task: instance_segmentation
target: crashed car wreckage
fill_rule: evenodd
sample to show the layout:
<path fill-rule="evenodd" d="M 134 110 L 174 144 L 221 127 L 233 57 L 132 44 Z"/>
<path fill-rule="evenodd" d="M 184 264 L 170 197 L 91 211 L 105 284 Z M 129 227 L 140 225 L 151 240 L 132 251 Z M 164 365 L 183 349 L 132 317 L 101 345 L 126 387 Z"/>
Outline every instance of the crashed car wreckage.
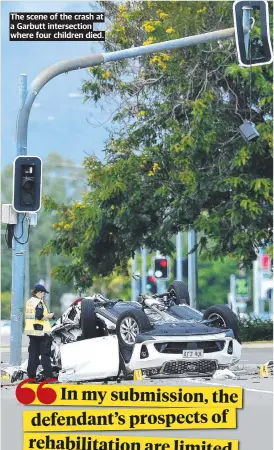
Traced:
<path fill-rule="evenodd" d="M 225 305 L 210 306 L 203 314 L 191 307 L 187 287 L 182 281 L 174 281 L 169 287 L 167 293 L 152 295 L 139 295 L 138 301 L 108 300 L 98 293 L 91 297 L 76 300 L 63 314 L 52 327 L 52 364 L 59 382 L 70 382 L 117 379 L 122 373 L 126 378 L 137 369 L 141 369 L 144 375 L 151 377 L 187 377 L 212 376 L 216 370 L 229 367 L 239 361 L 241 354 L 237 316 Z M 24 378 L 26 372 L 27 360 L 12 375 L 13 381 Z"/>

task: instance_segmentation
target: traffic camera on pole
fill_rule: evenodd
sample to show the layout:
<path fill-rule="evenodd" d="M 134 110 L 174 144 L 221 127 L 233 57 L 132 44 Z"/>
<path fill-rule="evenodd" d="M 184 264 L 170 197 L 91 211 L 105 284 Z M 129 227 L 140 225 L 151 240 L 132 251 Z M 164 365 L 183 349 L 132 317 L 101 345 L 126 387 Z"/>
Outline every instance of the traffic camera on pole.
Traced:
<path fill-rule="evenodd" d="M 170 262 L 169 258 L 163 257 L 156 257 L 154 258 L 153 259 L 153 269 L 154 275 L 156 279 L 164 280 L 168 280 L 170 277 Z"/>
<path fill-rule="evenodd" d="M 14 210 L 20 213 L 36 213 L 41 207 L 42 179 L 42 161 L 39 157 L 33 156 L 19 156 L 14 160 L 13 169 L 13 206 Z"/>

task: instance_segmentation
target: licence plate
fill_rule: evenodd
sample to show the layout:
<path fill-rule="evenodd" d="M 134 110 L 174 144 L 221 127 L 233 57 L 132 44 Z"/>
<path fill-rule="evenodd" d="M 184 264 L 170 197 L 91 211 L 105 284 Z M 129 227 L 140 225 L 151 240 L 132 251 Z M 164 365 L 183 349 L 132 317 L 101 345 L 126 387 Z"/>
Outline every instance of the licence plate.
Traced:
<path fill-rule="evenodd" d="M 202 358 L 204 355 L 204 351 L 202 350 L 183 350 L 182 355 L 183 358 L 188 358 L 186 359 L 195 358 Z"/>

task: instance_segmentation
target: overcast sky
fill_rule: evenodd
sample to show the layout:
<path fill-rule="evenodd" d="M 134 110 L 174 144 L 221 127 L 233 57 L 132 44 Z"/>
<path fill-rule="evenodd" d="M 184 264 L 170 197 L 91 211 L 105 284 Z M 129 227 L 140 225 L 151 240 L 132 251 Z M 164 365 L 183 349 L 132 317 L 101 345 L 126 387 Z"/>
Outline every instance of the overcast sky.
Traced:
<path fill-rule="evenodd" d="M 93 128 L 87 121 L 92 113 L 98 119 L 104 121 L 107 117 L 101 117 L 101 110 L 90 103 L 83 104 L 83 100 L 80 96 L 80 89 L 84 80 L 88 77 L 88 72 L 84 69 L 59 76 L 48 83 L 38 95 L 30 116 L 28 139 L 28 155 L 36 155 L 45 158 L 49 152 L 60 152 L 63 156 L 72 158 L 76 163 L 80 164 L 85 156 L 84 152 L 95 153 L 101 157 L 104 143 L 108 136 L 107 131 L 102 127 Z M 96 52 L 100 49 L 99 44 L 84 42 L 9 42 L 9 12 L 92 12 L 89 2 L 23 2 L 1 2 L 2 14 L 2 84 L 1 88 L 2 106 L 2 167 L 12 162 L 16 154 L 15 132 L 19 101 L 19 86 L 18 82 L 20 73 L 27 73 L 29 83 L 44 68 L 60 60 L 67 59 Z"/>

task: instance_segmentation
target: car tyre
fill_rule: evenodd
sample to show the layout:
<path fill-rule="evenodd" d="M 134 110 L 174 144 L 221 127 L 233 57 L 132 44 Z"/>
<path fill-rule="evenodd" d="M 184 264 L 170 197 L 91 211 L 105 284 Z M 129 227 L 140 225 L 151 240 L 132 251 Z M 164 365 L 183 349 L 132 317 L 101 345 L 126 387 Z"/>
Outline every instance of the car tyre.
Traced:
<path fill-rule="evenodd" d="M 122 313 L 121 313 L 117 320 L 116 327 L 116 332 L 117 336 L 123 355 L 127 354 L 127 361 L 128 359 L 128 351 L 132 351 L 135 344 L 135 338 L 137 334 L 151 330 L 152 326 L 146 314 L 141 310 L 135 310 L 131 309 Z"/>
<path fill-rule="evenodd" d="M 168 292 L 174 291 L 176 299 L 176 303 L 177 305 L 181 304 L 185 304 L 190 305 L 190 298 L 188 288 L 186 284 L 184 282 L 180 281 L 175 281 L 171 284 L 170 284 L 168 288 Z"/>
<path fill-rule="evenodd" d="M 220 327 L 223 328 L 232 329 L 236 340 L 240 343 L 239 332 L 239 327 L 237 315 L 226 305 L 215 305 L 210 307 L 204 312 L 203 316 L 203 320 L 210 320 L 216 318 L 216 323 L 219 323 Z"/>
<path fill-rule="evenodd" d="M 81 303 L 81 312 L 80 323 L 82 331 L 82 335 L 83 339 L 89 339 L 94 338 L 98 336 L 96 325 L 97 327 L 97 321 L 95 311 L 95 307 L 93 301 L 89 299 L 84 299 Z"/>

